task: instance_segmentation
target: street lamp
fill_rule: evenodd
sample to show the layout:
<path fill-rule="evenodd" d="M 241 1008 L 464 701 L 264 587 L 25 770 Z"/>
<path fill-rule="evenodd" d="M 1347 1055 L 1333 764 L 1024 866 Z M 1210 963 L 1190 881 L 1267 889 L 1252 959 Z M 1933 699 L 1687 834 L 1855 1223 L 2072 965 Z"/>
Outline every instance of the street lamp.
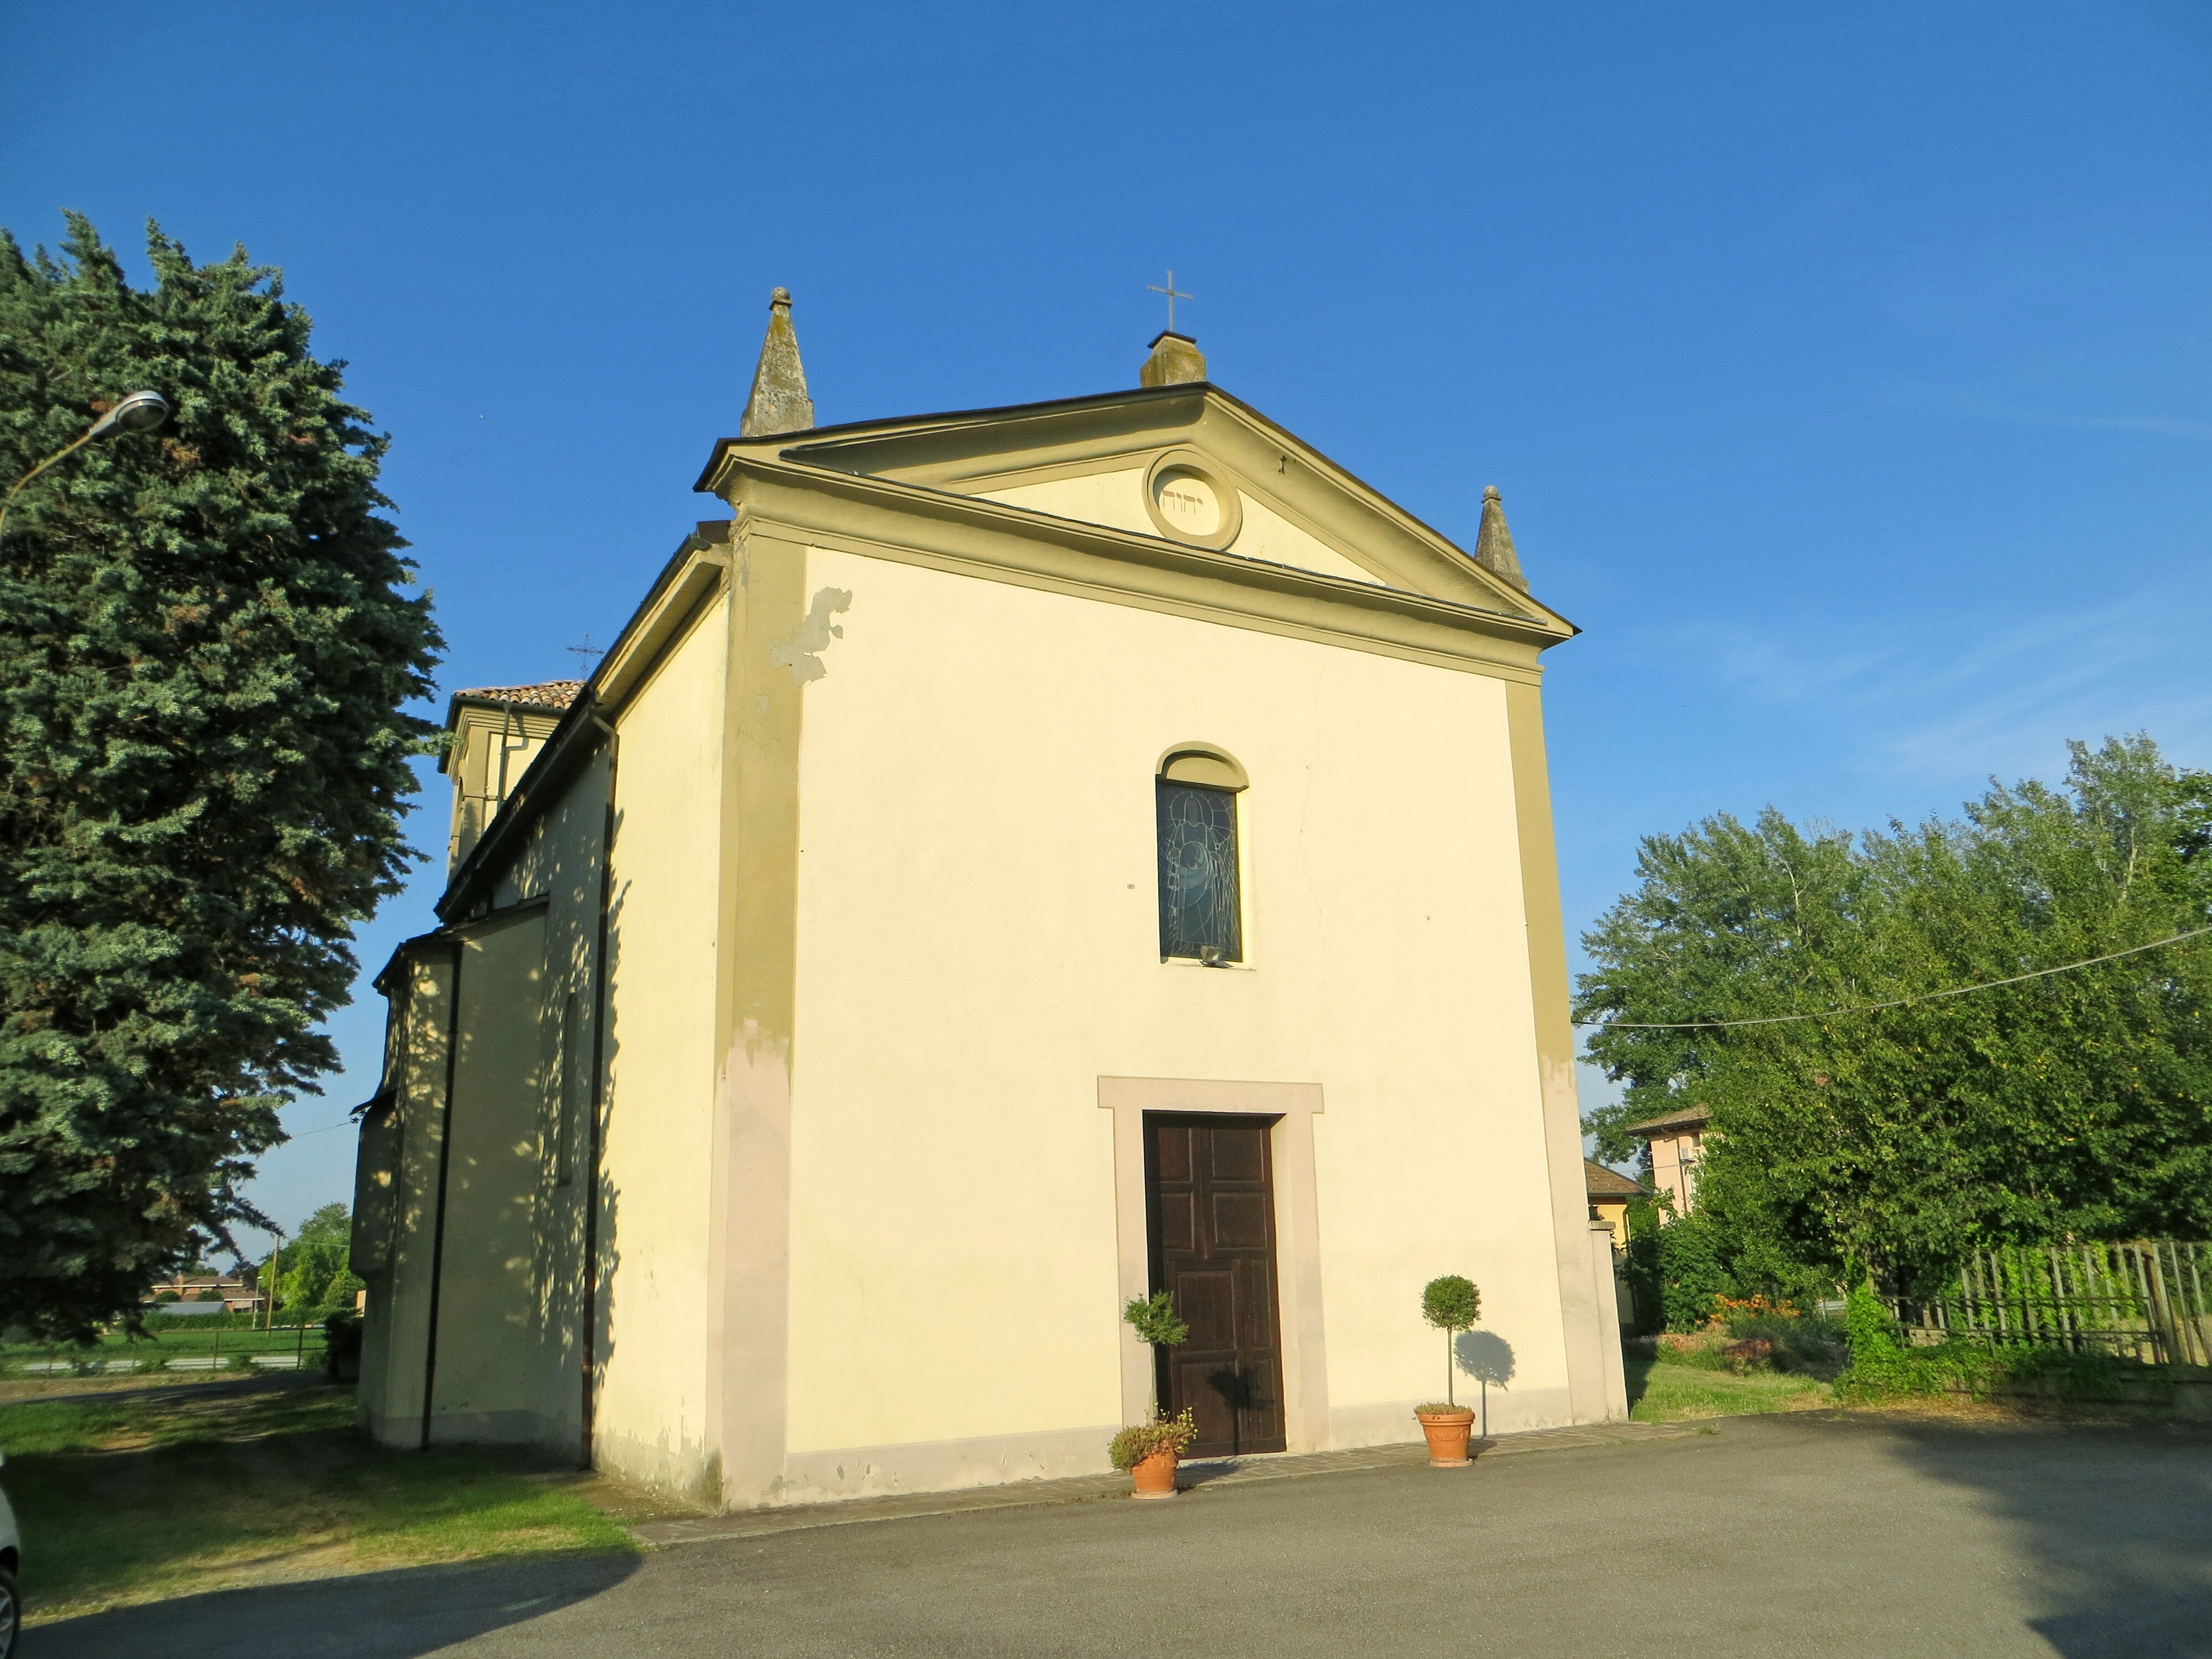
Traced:
<path fill-rule="evenodd" d="M 17 494 L 33 479 L 82 447 L 103 438 L 118 430 L 144 431 L 159 426 L 168 416 L 168 404 L 158 392 L 141 389 L 125 396 L 76 439 L 36 465 L 15 482 L 0 501 L 0 537 L 3 537 L 7 513 Z"/>

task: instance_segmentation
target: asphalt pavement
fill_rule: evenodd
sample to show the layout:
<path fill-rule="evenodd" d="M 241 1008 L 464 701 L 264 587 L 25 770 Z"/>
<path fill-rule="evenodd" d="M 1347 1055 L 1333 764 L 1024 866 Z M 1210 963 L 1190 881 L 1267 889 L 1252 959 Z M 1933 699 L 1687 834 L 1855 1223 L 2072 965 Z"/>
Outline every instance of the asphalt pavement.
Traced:
<path fill-rule="evenodd" d="M 1109 1498 L 883 1520 L 661 1547 L 637 1559 L 600 1557 L 420 1569 L 210 1595 L 36 1629 L 26 1635 L 25 1659 L 281 1653 L 292 1659 L 617 1655 L 623 1659 L 814 1659 L 819 1656 L 1497 1656 L 1500 1659 L 1650 1659 L 1653 1655 L 2122 1658 L 2212 1656 L 2212 1432 L 2196 1428 L 1941 1422 L 1826 1413 L 1723 1421 L 1710 1432 L 1486 1460 L 1460 1472 L 1400 1465 L 1204 1486 L 1164 1504 Z"/>

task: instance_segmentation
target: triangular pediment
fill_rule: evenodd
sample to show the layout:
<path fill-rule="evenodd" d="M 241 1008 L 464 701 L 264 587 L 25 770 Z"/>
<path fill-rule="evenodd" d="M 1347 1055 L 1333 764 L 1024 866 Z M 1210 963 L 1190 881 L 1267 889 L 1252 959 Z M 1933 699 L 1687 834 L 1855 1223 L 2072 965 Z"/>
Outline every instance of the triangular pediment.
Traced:
<path fill-rule="evenodd" d="M 1566 638 L 1573 626 L 1312 447 L 1218 387 L 1198 383 L 997 410 L 917 417 L 782 434 L 776 452 L 784 461 L 998 502 L 1026 511 L 1216 550 L 1242 557 L 1498 612 Z"/>

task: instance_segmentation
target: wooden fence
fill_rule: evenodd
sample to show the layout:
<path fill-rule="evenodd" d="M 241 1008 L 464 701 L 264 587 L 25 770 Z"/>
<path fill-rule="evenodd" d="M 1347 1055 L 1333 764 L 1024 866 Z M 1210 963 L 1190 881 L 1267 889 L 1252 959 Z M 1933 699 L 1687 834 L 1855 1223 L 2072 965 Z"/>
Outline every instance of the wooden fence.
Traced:
<path fill-rule="evenodd" d="M 1892 1305 L 1913 1340 L 1926 1343 L 1966 1337 L 2001 1346 L 2045 1347 L 2112 1354 L 2154 1364 L 2212 1364 L 2212 1244 L 2166 1241 L 2014 1247 L 1974 1253 L 1947 1291 L 1931 1302 L 1893 1297 Z"/>

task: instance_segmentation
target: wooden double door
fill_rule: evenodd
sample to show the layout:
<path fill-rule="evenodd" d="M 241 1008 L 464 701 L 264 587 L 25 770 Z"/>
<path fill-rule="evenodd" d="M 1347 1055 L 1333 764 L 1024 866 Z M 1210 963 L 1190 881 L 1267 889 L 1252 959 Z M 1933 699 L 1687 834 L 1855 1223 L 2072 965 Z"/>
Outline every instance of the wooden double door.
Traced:
<path fill-rule="evenodd" d="M 1156 1351 L 1159 1396 L 1170 1414 L 1190 1409 L 1198 1433 L 1186 1455 L 1200 1457 L 1282 1450 L 1285 1449 L 1270 1119 L 1258 1116 L 1146 1114 L 1144 1135 L 1151 1285 L 1171 1292 L 1177 1312 L 1191 1328 L 1186 1343 Z"/>

